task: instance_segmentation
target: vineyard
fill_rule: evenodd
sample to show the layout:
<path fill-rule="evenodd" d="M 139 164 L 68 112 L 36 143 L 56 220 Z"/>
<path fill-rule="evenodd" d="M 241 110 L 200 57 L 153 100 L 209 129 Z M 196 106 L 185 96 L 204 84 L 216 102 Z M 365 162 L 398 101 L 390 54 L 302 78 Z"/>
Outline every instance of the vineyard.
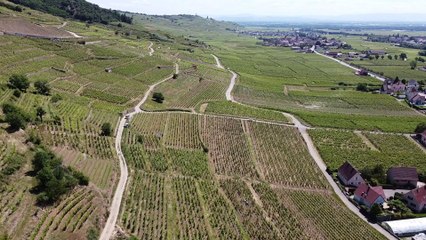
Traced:
<path fill-rule="evenodd" d="M 305 223 L 305 227 L 307 233 L 314 234 L 310 239 L 314 238 L 317 239 L 366 239 L 386 239 L 385 237 L 371 228 L 365 227 L 366 223 L 344 206 L 334 195 L 326 193 L 319 193 L 303 191 L 281 190 L 276 190 L 277 194 L 283 205 L 288 207 L 293 215 L 300 221 Z M 357 228 L 357 232 L 353 230 Z"/>
<path fill-rule="evenodd" d="M 191 65 L 193 66 L 185 69 L 185 61 L 178 64 L 180 64 L 183 69 L 182 71 L 176 79 L 172 79 L 158 86 L 153 92 L 160 92 L 164 95 L 165 99 L 163 103 L 158 103 L 153 100 L 146 103 L 143 108 L 150 111 L 157 110 L 173 109 L 188 110 L 193 110 L 200 104 L 206 102 L 225 99 L 225 92 L 230 80 L 229 73 L 216 69 L 215 67 L 203 65 Z"/>
<path fill-rule="evenodd" d="M 305 144 L 297 129 L 289 127 L 256 123 L 247 122 L 247 128 L 256 153 L 256 159 L 260 165 L 260 171 L 267 182 L 293 187 L 314 188 L 327 188 L 328 185 L 320 170 L 316 165 L 309 154 Z"/>
<path fill-rule="evenodd" d="M 313 130 L 310 133 L 322 157 L 331 170 L 336 170 L 346 161 L 351 162 L 356 168 L 361 169 L 368 167 L 373 167 L 378 164 L 382 165 L 386 169 L 397 166 L 416 167 L 419 172 L 426 172 L 426 168 L 422 160 L 426 157 L 420 157 L 425 155 L 421 148 L 404 136 L 400 135 L 362 133 L 369 142 L 368 145 L 361 137 L 353 132 L 339 131 Z M 374 148 L 372 149 L 369 144 L 373 144 Z"/>
<path fill-rule="evenodd" d="M 243 122 L 240 120 L 230 119 L 219 117 L 210 117 L 204 116 L 201 120 L 202 137 L 209 151 L 209 159 L 213 162 L 216 173 L 221 175 L 247 177 L 254 178 L 258 178 L 254 163 L 254 157 L 252 152 L 250 149 L 250 144 L 247 136 L 243 128 Z"/>

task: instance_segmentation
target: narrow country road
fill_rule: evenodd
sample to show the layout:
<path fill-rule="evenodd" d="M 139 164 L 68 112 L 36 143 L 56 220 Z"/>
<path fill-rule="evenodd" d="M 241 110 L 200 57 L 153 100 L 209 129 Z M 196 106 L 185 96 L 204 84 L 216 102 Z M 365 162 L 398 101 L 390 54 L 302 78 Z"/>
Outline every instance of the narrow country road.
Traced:
<path fill-rule="evenodd" d="M 149 47 L 148 45 L 149 52 L 149 56 L 153 56 L 153 55 L 155 51 L 153 48 L 154 43 L 152 42 L 151 41 Z"/>
<path fill-rule="evenodd" d="M 360 71 L 362 69 L 352 66 L 349 64 L 343 61 L 326 55 L 318 52 L 318 51 L 315 50 L 315 46 L 314 45 L 311 49 L 314 53 L 320 56 L 327 58 L 336 62 L 346 67 L 351 68 L 351 69 L 356 71 Z M 374 78 L 380 81 L 384 82 L 387 79 L 383 77 L 374 73 L 369 72 L 368 74 L 369 76 Z"/>
<path fill-rule="evenodd" d="M 348 208 L 359 217 L 366 222 L 375 229 L 389 239 L 396 240 L 396 238 L 377 224 L 373 224 L 368 221 L 365 216 L 361 214 L 359 210 L 355 205 L 350 202 L 340 189 L 337 184 L 330 175 L 326 171 L 327 167 L 318 151 L 317 150 L 308 132 L 310 128 L 301 123 L 294 115 L 287 113 L 281 113 L 292 121 L 294 125 L 299 131 L 303 138 L 307 146 L 309 152 L 312 157 L 333 189 L 336 194 L 340 199 L 346 206 Z M 233 75 L 230 85 L 226 93 L 227 100 L 231 101 L 235 103 L 245 105 L 234 100 L 232 96 L 232 90 L 235 85 L 235 81 L 237 76 L 233 71 L 229 70 Z M 216 56 L 215 58 L 219 65 L 217 66 L 221 66 L 220 61 Z M 318 53 L 317 54 L 327 57 L 329 57 Z M 351 66 L 349 65 L 350 68 L 356 69 Z M 346 64 L 345 62 L 340 64 Z M 331 58 L 334 60 L 341 61 Z"/>
<path fill-rule="evenodd" d="M 123 133 L 126 122 L 126 116 L 130 119 L 135 115 L 142 112 L 141 106 L 146 102 L 151 93 L 155 88 L 155 87 L 164 82 L 170 80 L 174 76 L 170 76 L 161 81 L 154 84 L 149 87 L 141 101 L 137 104 L 132 112 L 121 118 L 119 123 L 116 137 L 115 142 L 115 148 L 119 159 L 120 171 L 120 177 L 111 205 L 109 212 L 109 216 L 99 239 L 102 240 L 110 240 L 114 232 L 120 210 L 121 205 L 128 177 L 128 169 L 125 157 L 123 155 L 121 146 L 122 138 Z M 176 64 L 176 73 L 179 74 L 179 66 L 180 65 Z"/>

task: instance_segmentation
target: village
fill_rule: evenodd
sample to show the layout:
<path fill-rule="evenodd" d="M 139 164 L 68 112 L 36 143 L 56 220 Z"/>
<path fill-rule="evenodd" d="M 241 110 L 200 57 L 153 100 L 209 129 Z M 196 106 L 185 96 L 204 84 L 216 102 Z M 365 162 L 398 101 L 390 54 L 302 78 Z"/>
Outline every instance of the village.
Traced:
<path fill-rule="evenodd" d="M 390 43 L 396 46 L 411 48 L 422 49 L 426 46 L 426 37 L 422 36 L 410 36 L 398 34 L 394 34 L 394 35 L 385 36 L 377 35 L 372 35 L 368 36 L 367 40 L 369 41 L 376 42 L 381 42 Z"/>
<path fill-rule="evenodd" d="M 334 175 L 336 182 L 340 185 L 341 189 L 352 203 L 371 221 L 380 223 L 386 230 L 399 237 L 405 237 L 419 234 L 412 239 L 423 239 L 426 228 L 426 184 L 422 181 L 426 180 L 425 176 L 418 173 L 416 168 L 408 167 L 392 167 L 386 171 L 381 166 L 377 166 L 372 169 L 364 169 L 360 171 L 354 167 L 351 163 L 345 162 L 337 171 Z M 426 147 L 426 131 L 420 134 L 422 142 Z"/>

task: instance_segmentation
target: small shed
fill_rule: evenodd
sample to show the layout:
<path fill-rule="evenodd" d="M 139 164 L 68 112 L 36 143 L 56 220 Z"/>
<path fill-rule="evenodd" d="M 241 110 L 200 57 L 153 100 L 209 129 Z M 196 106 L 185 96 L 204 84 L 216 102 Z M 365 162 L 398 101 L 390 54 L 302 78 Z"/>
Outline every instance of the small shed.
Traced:
<path fill-rule="evenodd" d="M 421 233 L 426 233 L 426 218 L 416 218 L 414 219 L 401 220 L 393 221 L 388 221 L 383 223 L 383 227 L 396 236 L 401 237 L 406 237 L 415 235 Z"/>

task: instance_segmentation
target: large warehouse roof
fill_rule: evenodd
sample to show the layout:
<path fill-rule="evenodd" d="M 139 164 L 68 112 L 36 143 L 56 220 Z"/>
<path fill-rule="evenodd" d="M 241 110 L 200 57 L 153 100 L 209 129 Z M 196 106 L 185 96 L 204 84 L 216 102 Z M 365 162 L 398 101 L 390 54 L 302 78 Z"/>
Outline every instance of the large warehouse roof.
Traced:
<path fill-rule="evenodd" d="M 426 233 L 426 218 L 419 218 L 415 219 L 411 219 L 394 221 L 388 221 L 383 223 L 384 227 L 386 228 L 395 235 L 400 236 L 405 236 L 414 235 L 420 233 Z"/>

